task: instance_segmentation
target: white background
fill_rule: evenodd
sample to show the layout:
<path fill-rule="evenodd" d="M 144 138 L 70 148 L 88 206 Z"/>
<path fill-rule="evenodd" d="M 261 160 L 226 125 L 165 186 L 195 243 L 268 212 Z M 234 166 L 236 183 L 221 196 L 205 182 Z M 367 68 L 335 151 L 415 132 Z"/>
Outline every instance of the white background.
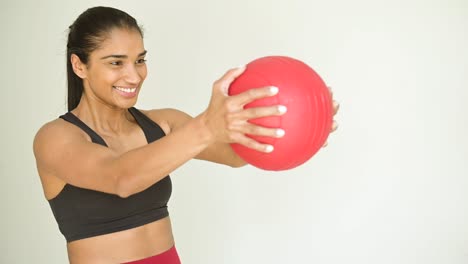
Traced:
<path fill-rule="evenodd" d="M 170 207 L 177 247 L 184 264 L 282 263 L 348 264 L 459 264 L 468 263 L 468 13 L 467 0 L 363 0 L 347 1 L 287 0 L 117 1 L 62 1 L 4 0 L 0 3 L 1 103 L 0 172 L 1 176 L 0 263 L 67 263 L 66 247 L 48 204 L 43 195 L 32 152 L 32 140 L 39 127 L 66 111 L 65 46 L 68 26 L 88 7 L 103 5 L 121 8 L 135 17 L 144 26 L 149 73 L 137 106 L 143 109 L 173 107 L 195 115 L 204 110 L 209 100 L 212 82 L 228 69 L 266 55 L 287 55 L 303 60 L 316 70 L 333 90 L 342 107 L 337 117 L 341 128 L 329 138 L 329 145 L 301 167 L 285 172 L 267 172 L 251 167 L 236 169 L 200 161 L 191 161 L 172 173 L 174 189 Z"/>

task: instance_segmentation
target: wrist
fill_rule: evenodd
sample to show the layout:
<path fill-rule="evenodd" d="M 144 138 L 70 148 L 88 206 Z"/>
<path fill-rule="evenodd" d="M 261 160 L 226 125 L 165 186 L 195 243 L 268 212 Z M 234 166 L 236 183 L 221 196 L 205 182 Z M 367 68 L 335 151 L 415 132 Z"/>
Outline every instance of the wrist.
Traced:
<path fill-rule="evenodd" d="M 209 121 L 206 115 L 206 112 L 203 112 L 192 120 L 194 123 L 194 130 L 199 135 L 197 135 L 201 140 L 209 145 L 215 142 L 215 136 L 213 132 L 209 129 Z"/>

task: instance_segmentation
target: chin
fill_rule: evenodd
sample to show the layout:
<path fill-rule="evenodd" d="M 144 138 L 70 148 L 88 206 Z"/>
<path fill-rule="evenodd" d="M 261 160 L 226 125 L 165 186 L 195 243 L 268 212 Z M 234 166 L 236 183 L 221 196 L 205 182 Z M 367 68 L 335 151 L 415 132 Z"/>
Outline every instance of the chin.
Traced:
<path fill-rule="evenodd" d="M 129 99 L 125 100 L 119 100 L 116 102 L 114 102 L 114 106 L 121 109 L 127 109 L 132 107 L 136 105 L 137 101 L 137 98 L 130 100 Z"/>

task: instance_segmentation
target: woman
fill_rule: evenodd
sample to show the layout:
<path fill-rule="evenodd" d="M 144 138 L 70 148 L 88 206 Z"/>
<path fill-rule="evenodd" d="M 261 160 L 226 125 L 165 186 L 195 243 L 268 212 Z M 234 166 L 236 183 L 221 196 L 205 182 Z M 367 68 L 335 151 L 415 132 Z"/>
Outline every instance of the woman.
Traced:
<path fill-rule="evenodd" d="M 278 89 L 271 87 L 263 87 L 235 96 L 227 96 L 227 90 L 231 82 L 244 71 L 244 67 L 231 69 L 213 85 L 212 97 L 206 110 L 194 118 L 176 109 L 165 109 L 141 111 L 133 107 L 147 73 L 142 33 L 134 18 L 122 11 L 106 7 L 95 7 L 83 12 L 70 27 L 67 46 L 68 98 L 68 113 L 44 125 L 38 132 L 34 141 L 34 152 L 45 195 L 49 202 L 60 229 L 67 241 L 68 256 L 71 263 L 180 263 L 175 247 L 167 207 L 172 188 L 169 174 L 190 159 L 195 158 L 238 167 L 246 164 L 230 148 L 229 143 L 235 142 L 263 152 L 273 151 L 272 147 L 255 141 L 244 134 L 252 134 L 279 138 L 285 133 L 280 129 L 260 127 L 249 123 L 249 119 L 273 115 L 282 115 L 287 110 L 282 106 L 275 106 L 244 110 L 243 105 L 254 100 L 276 94 Z"/>

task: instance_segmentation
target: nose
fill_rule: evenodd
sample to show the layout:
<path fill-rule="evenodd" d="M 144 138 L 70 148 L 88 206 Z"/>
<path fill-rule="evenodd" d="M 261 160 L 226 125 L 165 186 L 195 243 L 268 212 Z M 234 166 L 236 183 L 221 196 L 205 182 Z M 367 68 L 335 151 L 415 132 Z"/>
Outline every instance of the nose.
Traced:
<path fill-rule="evenodd" d="M 125 79 L 126 82 L 130 84 L 135 84 L 135 85 L 139 84 L 142 80 L 142 77 L 140 73 L 135 65 L 129 65 L 126 70 Z"/>

